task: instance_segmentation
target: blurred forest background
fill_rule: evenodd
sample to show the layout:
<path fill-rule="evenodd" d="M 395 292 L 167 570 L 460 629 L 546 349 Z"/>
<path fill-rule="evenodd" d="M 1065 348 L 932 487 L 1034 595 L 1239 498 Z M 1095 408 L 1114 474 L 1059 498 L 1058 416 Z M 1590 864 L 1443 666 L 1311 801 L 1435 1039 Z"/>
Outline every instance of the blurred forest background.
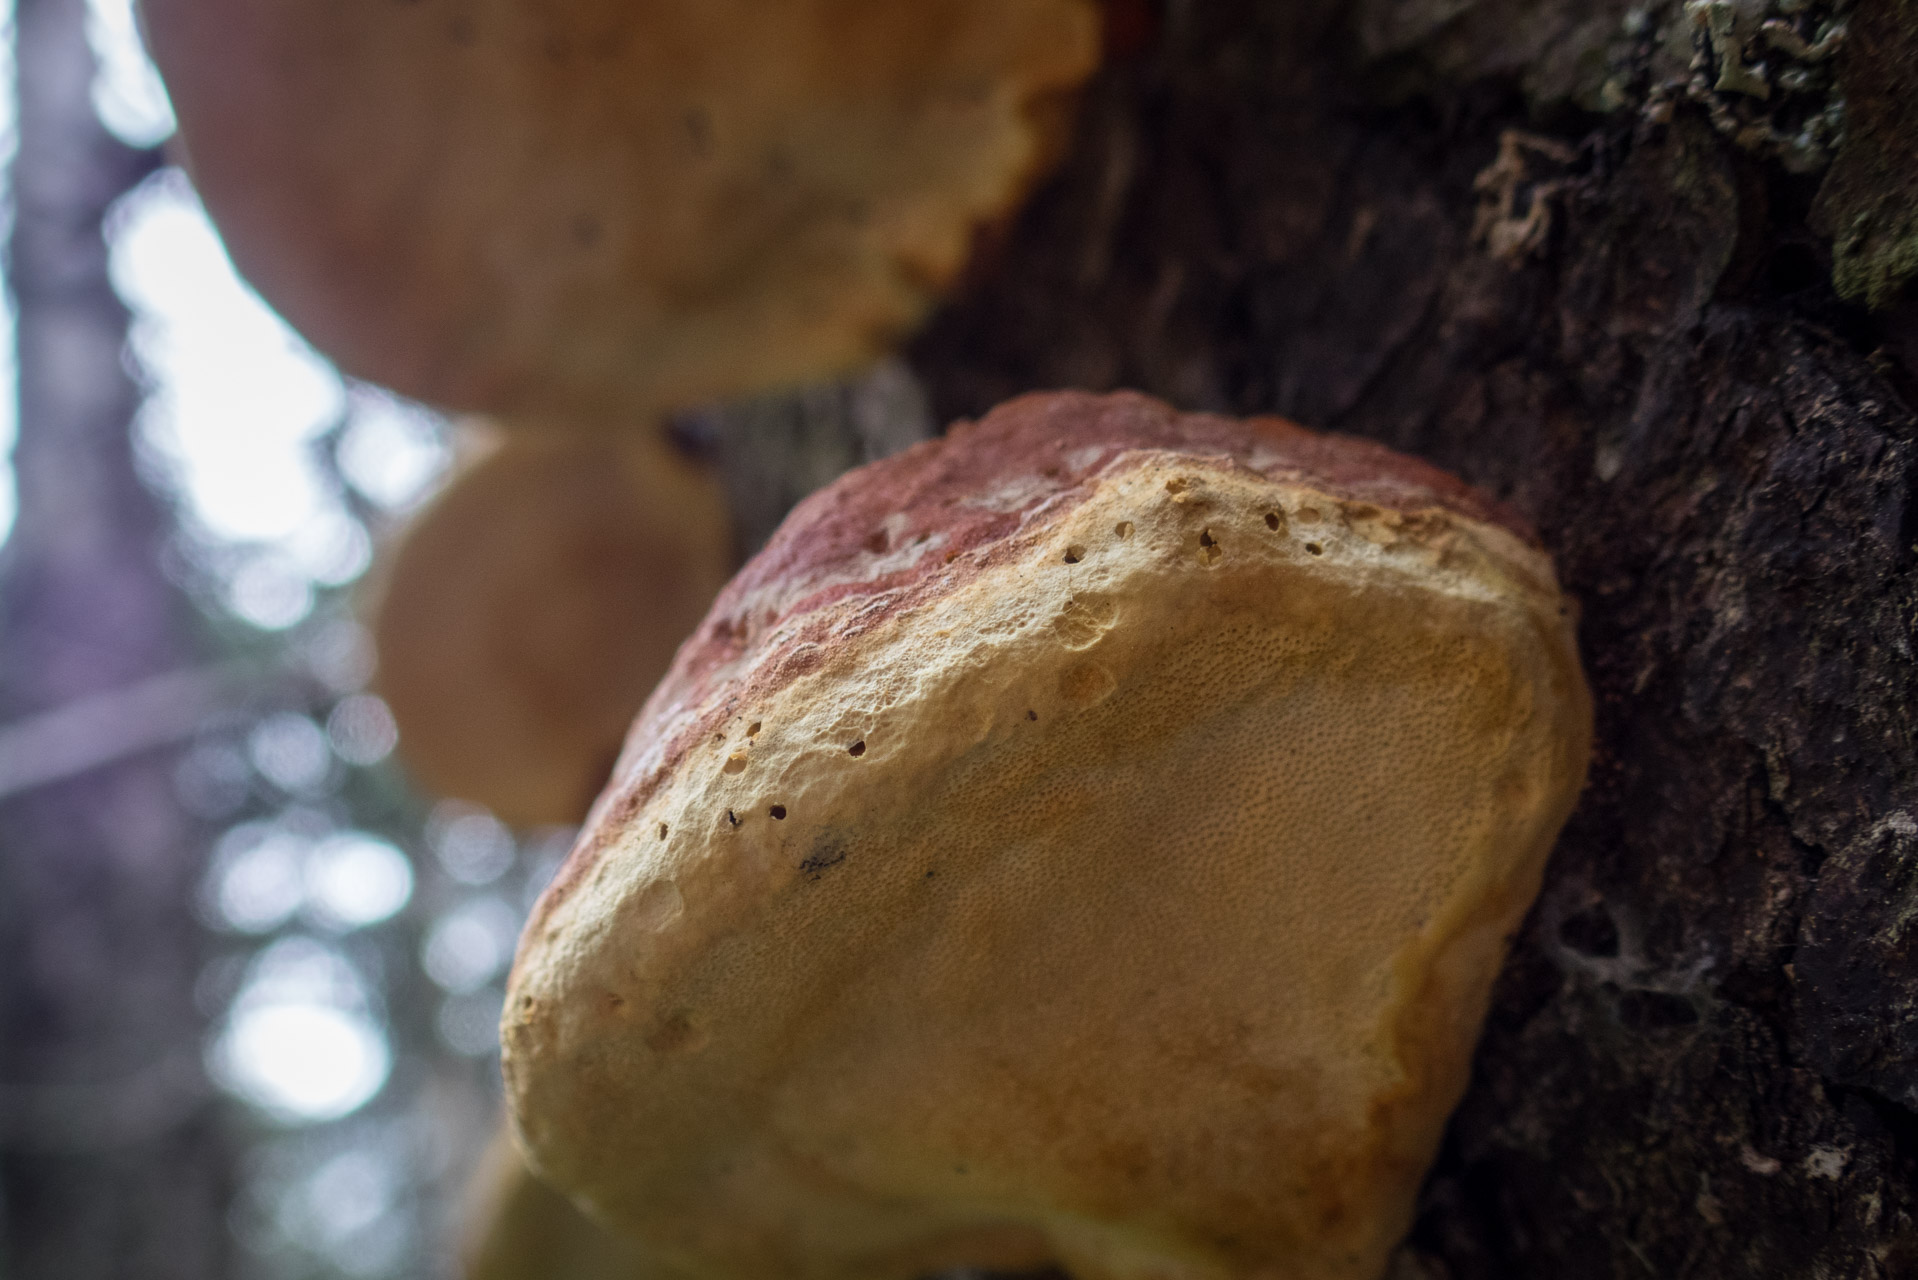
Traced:
<path fill-rule="evenodd" d="M 175 126 L 164 88 L 143 49 L 130 0 L 23 0 L 5 6 L 6 324 L 0 335 L 0 920 L 0 1280 L 453 1277 L 470 1182 L 498 1125 L 498 1020 L 504 979 L 524 914 L 571 844 L 571 828 L 510 830 L 482 807 L 418 795 L 393 759 L 395 722 L 370 685 L 375 655 L 361 621 L 378 548 L 445 480 L 456 448 L 450 425 L 428 409 L 341 376 L 240 281 L 168 144 Z M 897 361 L 866 378 L 685 418 L 678 433 L 688 450 L 722 458 L 741 548 L 761 543 L 794 501 L 847 468 L 930 433 L 923 392 Z"/>
<path fill-rule="evenodd" d="M 567 831 L 512 833 L 481 809 L 421 802 L 392 765 L 393 720 L 366 687 L 373 657 L 351 605 L 378 538 L 431 491 L 450 460 L 445 425 L 425 410 L 340 378 L 237 280 L 187 181 L 165 154 L 172 117 L 125 0 L 23 0 L 7 15 L 8 285 L 0 545 L 0 1277 L 395 1277 L 451 1274 L 447 1215 L 494 1122 L 496 1025 L 502 976 L 525 908 L 566 847 Z"/>

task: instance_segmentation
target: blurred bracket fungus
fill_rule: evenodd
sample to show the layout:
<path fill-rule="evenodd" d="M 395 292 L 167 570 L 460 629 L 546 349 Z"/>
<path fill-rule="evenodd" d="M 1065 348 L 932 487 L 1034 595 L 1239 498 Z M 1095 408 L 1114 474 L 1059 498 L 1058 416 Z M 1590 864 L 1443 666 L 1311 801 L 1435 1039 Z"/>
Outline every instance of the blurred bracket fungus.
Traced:
<path fill-rule="evenodd" d="M 493 1142 L 469 1188 L 464 1219 L 470 1226 L 461 1248 L 462 1280 L 654 1280 L 660 1273 L 639 1248 L 588 1220 L 567 1198 L 532 1175 L 507 1133 L 502 1132 Z"/>
<path fill-rule="evenodd" d="M 1030 395 L 811 496 L 724 592 L 650 700 L 582 839 L 535 910 L 510 981 L 503 1028 L 508 1101 L 532 1167 L 631 1239 L 658 1276 L 905 1278 L 947 1266 L 1061 1265 L 1080 1280 L 1278 1275 L 1376 1280 L 1411 1219 L 1415 1193 L 1465 1081 L 1492 982 L 1585 776 L 1592 710 L 1554 570 L 1517 519 L 1447 474 L 1369 442 L 1314 434 L 1280 420 L 1183 415 L 1142 395 Z"/>
<path fill-rule="evenodd" d="M 927 0 L 904 6 L 845 0 L 675 2 L 671 0 L 440 0 L 264 5 L 253 0 L 143 0 L 151 48 L 171 90 L 192 177 L 242 270 L 276 308 L 346 371 L 446 409 L 579 425 L 643 423 L 667 411 L 837 375 L 884 353 L 960 274 L 978 233 L 1005 220 L 1065 143 L 1074 97 L 1100 59 L 1100 11 L 1094 0 Z"/>
<path fill-rule="evenodd" d="M 566 437 L 551 447 L 509 444 L 459 477 L 392 553 L 379 606 L 380 683 L 399 723 L 401 751 L 428 788 L 482 801 L 515 822 L 577 822 L 614 756 L 633 711 L 733 564 L 733 545 L 764 537 L 750 512 L 729 533 L 719 488 L 659 441 L 666 414 L 836 376 L 884 354 L 959 276 L 979 237 L 1005 221 L 1065 144 L 1077 90 L 1100 61 L 1101 14 L 1096 0 L 943 0 L 896 7 L 850 0 L 678 3 L 595 0 L 260 5 L 247 0 L 145 0 L 147 33 L 180 117 L 181 143 L 196 185 L 242 272 L 341 369 L 445 409 L 486 413 L 514 434 Z M 754 440 L 753 416 L 717 412 L 728 482 L 749 474 L 728 448 Z M 645 437 L 625 451 L 579 440 L 594 432 Z M 858 403 L 847 411 L 866 457 L 885 451 L 860 430 Z"/>
<path fill-rule="evenodd" d="M 527 431 L 482 448 L 405 530 L 373 582 L 373 629 L 380 657 L 377 684 L 398 725 L 400 754 L 420 782 L 433 792 L 478 802 L 515 825 L 578 823 L 609 773 L 634 714 L 727 578 L 735 562 L 731 532 L 715 480 L 656 434 L 573 436 Z"/>

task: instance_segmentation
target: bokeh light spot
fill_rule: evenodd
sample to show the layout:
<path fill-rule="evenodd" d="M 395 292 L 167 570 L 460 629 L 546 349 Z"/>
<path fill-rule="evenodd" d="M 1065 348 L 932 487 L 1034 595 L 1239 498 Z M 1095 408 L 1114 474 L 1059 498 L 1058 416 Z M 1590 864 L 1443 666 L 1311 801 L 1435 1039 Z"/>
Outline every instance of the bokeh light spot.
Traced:
<path fill-rule="evenodd" d="M 184 174 L 168 169 L 143 184 L 123 200 L 108 229 L 111 273 L 116 290 L 135 313 L 129 345 L 155 384 L 139 417 L 141 436 L 171 471 L 195 521 L 209 535 L 226 540 L 271 542 L 288 537 L 336 503 L 310 452 L 311 441 L 346 413 L 345 389 L 339 376 L 241 281 Z"/>
<path fill-rule="evenodd" d="M 312 583 L 284 556 L 269 553 L 252 557 L 235 570 L 226 584 L 225 603 L 233 614 L 249 624 L 266 631 L 283 631 L 302 621 L 313 611 L 315 596 Z"/>
<path fill-rule="evenodd" d="M 266 778 L 285 791 L 299 793 L 312 791 L 326 781 L 332 757 L 327 734 L 309 717 L 292 711 L 269 716 L 256 725 L 248 739 L 249 756 L 255 768 Z"/>
<path fill-rule="evenodd" d="M 263 823 L 249 823 L 228 832 L 218 844 L 209 872 L 209 899 L 215 921 L 226 928 L 249 933 L 267 933 L 291 917 L 303 900 L 303 864 L 308 842 L 294 834 Z"/>
<path fill-rule="evenodd" d="M 478 886 L 494 882 L 512 866 L 516 856 L 516 845 L 510 830 L 488 811 L 478 806 L 458 801 L 445 801 L 436 807 L 429 822 L 429 835 L 437 858 L 448 875 L 463 884 Z"/>
<path fill-rule="evenodd" d="M 304 886 L 307 910 L 323 926 L 339 930 L 361 928 L 386 920 L 401 910 L 411 898 L 414 880 L 411 864 L 398 848 L 367 833 L 349 830 L 319 842 L 306 857 Z"/>
<path fill-rule="evenodd" d="M 366 991 L 356 971 L 338 952 L 309 938 L 288 938 L 269 946 L 257 959 L 208 1055 L 209 1072 L 224 1088 L 284 1123 L 317 1123 L 342 1118 L 368 1102 L 385 1083 L 391 1067 L 391 1051 L 384 1032 L 366 1010 Z"/>
<path fill-rule="evenodd" d="M 335 705 L 327 720 L 327 734 L 335 753 L 346 763 L 357 766 L 371 766 L 383 760 L 394 750 L 398 740 L 397 725 L 385 701 L 373 694 L 356 694 L 345 698 Z"/>
<path fill-rule="evenodd" d="M 370 1100 L 383 1084 L 390 1068 L 390 1051 L 380 1030 L 365 1015 L 320 1004 L 278 1003 L 236 1010 L 216 1045 L 211 1066 L 217 1080 L 230 1091 L 285 1122 L 320 1122 L 344 1117 Z"/>
<path fill-rule="evenodd" d="M 444 476 L 451 461 L 451 450 L 439 419 L 425 408 L 370 387 L 356 390 L 352 416 L 336 447 L 336 462 L 350 485 L 369 501 L 390 512 L 405 511 L 427 496 Z"/>
<path fill-rule="evenodd" d="M 175 132 L 175 118 L 167 92 L 144 47 L 131 0 L 88 0 L 86 34 L 97 63 L 91 94 L 96 116 L 109 131 L 132 148 L 157 146 Z"/>
<path fill-rule="evenodd" d="M 488 897 L 469 902 L 442 916 L 429 931 L 422 954 L 422 964 L 428 976 L 441 987 L 458 995 L 477 991 L 504 970 L 514 951 L 520 924 L 520 916 L 498 897 Z"/>

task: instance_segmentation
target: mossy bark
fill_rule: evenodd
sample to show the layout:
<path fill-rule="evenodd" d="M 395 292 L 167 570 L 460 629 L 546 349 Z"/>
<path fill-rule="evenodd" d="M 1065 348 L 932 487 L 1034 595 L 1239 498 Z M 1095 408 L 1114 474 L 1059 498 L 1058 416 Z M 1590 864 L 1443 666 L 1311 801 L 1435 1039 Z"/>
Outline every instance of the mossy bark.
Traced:
<path fill-rule="evenodd" d="M 1850 135 L 1821 191 L 1813 220 L 1834 239 L 1836 284 L 1842 295 L 1877 308 L 1889 306 L 1918 274 L 1918 4 L 1912 0 L 1879 0 L 1861 5 L 1851 24 L 1851 37 L 1839 80 L 1847 101 Z"/>
<path fill-rule="evenodd" d="M 1167 0 L 1148 47 L 1112 65 L 1087 98 L 1067 163 L 912 351 L 940 418 L 974 415 L 1028 388 L 1137 386 L 1188 408 L 1287 414 L 1311 426 L 1365 434 L 1439 462 L 1519 505 L 1537 523 L 1583 609 L 1582 646 L 1599 700 L 1599 747 L 1589 786 L 1503 976 L 1471 1086 L 1426 1190 L 1405 1273 L 1468 1278 L 1903 1276 L 1918 1274 L 1918 767 L 1912 651 L 1918 599 L 1918 307 L 1887 285 L 1875 314 L 1846 303 L 1832 286 L 1832 249 L 1810 220 L 1821 176 L 1730 138 L 1699 99 L 1593 115 L 1526 78 L 1562 41 L 1489 64 L 1456 53 L 1477 3 L 1378 26 L 1385 3 L 1357 6 L 1377 29 L 1410 32 L 1381 55 L 1346 6 L 1269 0 Z M 1450 61 L 1406 92 L 1408 59 L 1444 39 Z M 1847 180 L 1909 215 L 1891 170 Z M 1906 16 L 1903 0 L 1860 0 L 1858 10 Z M 1582 22 L 1592 6 L 1555 6 Z"/>

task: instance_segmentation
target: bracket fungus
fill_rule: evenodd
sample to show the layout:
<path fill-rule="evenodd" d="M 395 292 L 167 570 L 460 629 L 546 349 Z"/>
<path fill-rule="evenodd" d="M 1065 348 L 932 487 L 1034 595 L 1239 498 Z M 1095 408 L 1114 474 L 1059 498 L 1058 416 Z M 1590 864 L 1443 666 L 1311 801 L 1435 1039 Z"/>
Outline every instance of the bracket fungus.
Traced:
<path fill-rule="evenodd" d="M 536 432 L 510 435 L 479 454 L 405 530 L 379 576 L 372 624 L 379 657 L 378 685 L 399 723 L 402 758 L 427 789 L 483 803 L 514 824 L 577 823 L 605 781 L 634 715 L 735 565 L 729 518 L 715 479 L 656 434 L 586 437 Z"/>
<path fill-rule="evenodd" d="M 465 1218 L 469 1227 L 460 1243 L 459 1275 L 465 1280 L 654 1280 L 657 1270 L 637 1247 L 593 1224 L 565 1197 L 531 1175 L 509 1138 L 503 1133 L 488 1148 L 469 1187 Z"/>
<path fill-rule="evenodd" d="M 1416 1190 L 1464 1084 L 1491 984 L 1587 767 L 1591 710 L 1566 605 L 1547 559 L 1511 515 L 1444 473 L 1368 442 L 1316 435 L 1280 420 L 1183 415 L 1141 395 L 1030 395 L 813 495 L 726 590 L 643 711 L 612 784 L 524 934 L 502 1022 L 509 1104 L 533 1167 L 639 1246 L 663 1276 L 905 1278 L 942 1266 L 1060 1264 L 1080 1279 L 1253 1277 L 1375 1279 L 1410 1220 Z"/>
<path fill-rule="evenodd" d="M 1062 143 L 1068 103 L 1099 61 L 1100 15 L 1095 0 L 781 0 L 413 0 L 142 0 L 151 46 L 173 96 L 192 175 L 242 271 L 294 325 L 349 372 L 449 409 L 605 423 L 827 376 L 872 357 L 918 319 L 962 268 L 976 230 L 1005 218 Z"/>

